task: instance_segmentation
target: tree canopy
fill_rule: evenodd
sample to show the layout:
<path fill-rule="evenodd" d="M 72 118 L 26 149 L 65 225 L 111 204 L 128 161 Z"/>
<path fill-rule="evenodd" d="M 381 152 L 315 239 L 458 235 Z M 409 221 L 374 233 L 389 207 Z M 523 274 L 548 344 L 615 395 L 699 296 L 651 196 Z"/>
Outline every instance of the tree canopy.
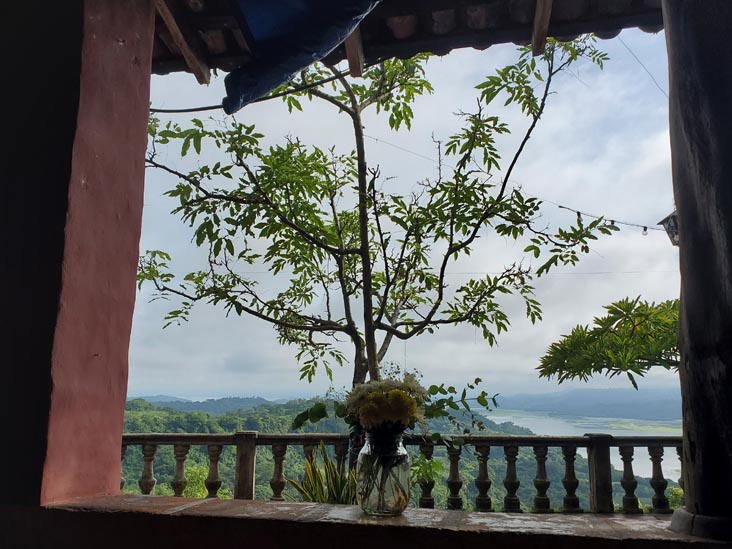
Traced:
<path fill-rule="evenodd" d="M 601 374 L 611 377 L 624 374 L 637 389 L 636 376 L 643 376 L 653 367 L 676 369 L 679 365 L 678 328 L 679 299 L 657 303 L 643 301 L 638 297 L 634 299 L 626 298 L 604 307 L 607 315 L 593 319 L 593 325 L 577 325 L 570 333 L 551 345 L 541 360 L 538 368 L 540 377 L 552 378 L 556 376 L 559 383 L 575 379 L 586 381 L 594 375 Z"/>
<path fill-rule="evenodd" d="M 193 240 L 209 255 L 207 268 L 181 275 L 172 274 L 172 258 L 162 250 L 149 251 L 141 258 L 138 281 L 152 283 L 160 296 L 177 299 L 179 304 L 166 317 L 167 324 L 186 320 L 194 304 L 201 301 L 220 305 L 229 313 L 252 316 L 274 325 L 281 343 L 296 347 L 301 377 L 311 380 L 320 366 L 332 376 L 332 365 L 347 362 L 343 342 L 352 348 L 353 385 L 380 378 L 380 366 L 394 338 L 405 340 L 451 325 L 468 324 L 476 327 L 491 346 L 510 323 L 504 306 L 508 295 L 520 299 L 531 322 L 541 319 L 541 308 L 531 282 L 557 265 L 574 265 L 599 234 L 609 234 L 615 227 L 600 219 L 552 229 L 541 219 L 541 202 L 510 183 L 512 174 L 547 105 L 553 80 L 561 71 L 583 59 L 601 67 L 606 57 L 588 36 L 569 43 L 550 41 L 542 57 L 532 58 L 530 48 L 521 48 L 516 62 L 496 71 L 476 87 L 476 110 L 457 114 L 461 127 L 443 143 L 437 143 L 440 166 L 434 179 L 409 183 L 406 193 L 382 178 L 378 165 L 367 161 L 362 116 L 369 108 L 386 114 L 392 131 L 410 129 L 414 114 L 411 106 L 417 97 L 433 91 L 425 76 L 425 55 L 406 60 L 390 59 L 368 68 L 360 80 L 346 77 L 334 67 L 316 64 L 279 91 L 289 111 L 306 109 L 305 100 L 325 102 L 351 121 L 354 148 L 344 153 L 338 146 L 321 150 L 294 136 L 264 147 L 264 136 L 255 127 L 229 119 L 223 122 L 194 120 L 187 126 L 151 119 L 147 166 L 171 175 L 175 185 L 165 193 L 180 202 L 174 211 L 193 231 Z M 486 236 L 522 243 L 515 261 L 459 285 L 448 285 L 447 269 L 476 252 Z M 518 145 L 504 163 L 497 140 L 511 130 L 498 114 L 504 106 L 515 106 L 527 119 Z M 178 170 L 160 157 L 159 148 L 179 144 L 181 156 L 196 155 L 200 162 L 194 170 Z M 282 289 L 272 296 L 245 272 L 255 264 L 282 282 Z"/>

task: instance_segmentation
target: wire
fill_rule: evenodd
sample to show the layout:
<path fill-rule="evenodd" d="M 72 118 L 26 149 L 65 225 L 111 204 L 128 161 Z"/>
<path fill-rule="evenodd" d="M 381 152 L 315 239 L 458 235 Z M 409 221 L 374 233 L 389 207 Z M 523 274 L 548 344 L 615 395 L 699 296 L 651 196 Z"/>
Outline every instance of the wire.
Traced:
<path fill-rule="evenodd" d="M 633 271 L 601 271 L 579 272 L 568 271 L 566 272 L 550 272 L 543 276 L 564 276 L 601 275 L 635 274 L 662 273 L 677 273 L 679 270 L 637 270 Z M 478 271 L 474 272 L 456 272 L 446 271 L 445 275 L 466 275 L 470 276 L 481 275 L 498 275 L 503 274 L 500 272 L 482 272 Z"/>
<path fill-rule="evenodd" d="M 610 275 L 648 274 L 657 274 L 678 273 L 678 270 L 633 270 L 631 271 L 598 271 L 576 272 L 572 271 L 562 272 L 550 272 L 543 276 L 587 276 Z M 488 275 L 500 275 L 504 273 L 500 272 L 474 271 L 459 272 L 450 271 L 444 273 L 449 276 L 465 276 Z M 243 271 L 240 273 L 248 275 L 271 275 L 271 271 Z M 431 270 L 437 270 L 433 268 Z"/>
<path fill-rule="evenodd" d="M 559 208 L 571 211 L 578 214 L 596 219 L 603 218 L 607 219 L 607 216 L 602 216 L 589 213 L 565 206 L 540 198 L 542 201 L 553 204 Z M 610 220 L 612 224 L 616 224 L 641 228 L 645 231 L 651 230 L 662 231 L 666 230 L 663 228 L 623 221 L 615 220 Z"/>
<path fill-rule="evenodd" d="M 437 164 L 441 163 L 437 159 L 430 157 L 376 137 L 364 134 L 365 137 L 392 147 L 415 156 Z M 589 213 L 572 208 L 532 194 L 533 197 L 562 209 L 568 210 L 573 212 L 579 214 L 596 219 L 602 218 L 607 219 L 607 216 L 602 216 Z M 666 229 L 654 226 L 622 221 L 614 219 L 610 223 L 620 225 L 641 228 L 647 232 L 648 230 L 665 231 Z M 456 168 L 444 162 L 442 164 L 449 167 Z"/>
<path fill-rule="evenodd" d="M 376 142 L 384 143 L 384 144 L 408 153 L 421 158 L 432 162 L 437 164 L 441 163 L 437 159 L 415 152 L 390 142 L 365 134 L 364 136 Z M 446 166 L 447 164 L 442 163 Z M 449 166 L 454 167 L 455 166 Z"/>
<path fill-rule="evenodd" d="M 351 71 L 347 70 L 337 73 L 336 75 L 314 82 L 283 91 L 279 93 L 266 96 L 260 98 L 252 101 L 248 104 L 258 103 L 285 96 L 290 94 L 308 90 L 333 81 L 339 78 L 349 75 Z M 150 108 L 150 112 L 158 113 L 177 114 L 184 113 L 199 112 L 222 109 L 224 107 L 220 104 L 189 108 L 173 109 Z"/>
<path fill-rule="evenodd" d="M 668 93 L 662 88 L 653 75 L 627 44 L 623 40 L 622 38 L 618 36 L 618 39 L 633 57 L 640 65 L 650 77 L 656 86 L 667 99 L 669 98 Z"/>
<path fill-rule="evenodd" d="M 150 112 L 157 113 L 165 113 L 169 114 L 180 113 L 186 113 L 201 112 L 205 111 L 222 109 L 224 107 L 220 104 L 212 105 L 199 107 L 187 108 L 176 109 L 150 108 Z"/>
<path fill-rule="evenodd" d="M 258 99 L 250 103 L 257 103 L 313 88 L 333 81 L 349 74 L 349 69 L 327 78 L 275 94 Z M 440 161 L 435 158 L 424 155 L 383 139 L 364 134 L 364 136 L 376 142 L 381 143 L 412 155 L 439 165 Z M 223 108 L 221 105 L 210 105 L 212 106 L 197 107 L 185 109 L 163 109 L 151 108 L 150 112 L 165 113 L 175 113 L 198 112 Z M 582 215 L 596 219 L 608 217 L 589 213 L 565 206 L 547 199 L 534 195 L 534 198 L 553 205 L 559 208 L 574 212 L 578 215 Z M 611 224 L 614 224 L 642 228 L 644 236 L 648 230 L 665 231 L 666 229 L 653 226 L 615 220 L 611 220 Z M 622 39 L 618 37 L 622 43 L 647 72 L 661 92 L 668 97 L 666 93 L 659 85 L 653 76 Z M 443 162 L 441 164 L 455 169 L 455 166 Z M 378 61 L 366 66 L 374 66 Z"/>

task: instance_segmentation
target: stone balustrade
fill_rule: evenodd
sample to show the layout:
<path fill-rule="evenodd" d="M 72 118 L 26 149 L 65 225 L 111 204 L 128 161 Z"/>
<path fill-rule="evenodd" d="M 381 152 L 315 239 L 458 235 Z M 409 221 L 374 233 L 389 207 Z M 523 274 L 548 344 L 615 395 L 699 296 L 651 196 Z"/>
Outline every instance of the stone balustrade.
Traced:
<path fill-rule="evenodd" d="M 427 459 L 433 459 L 435 449 L 445 445 L 449 465 L 447 481 L 447 508 L 453 510 L 464 509 L 464 482 L 460 473 L 460 461 L 466 459 L 477 459 L 475 510 L 482 511 L 522 512 L 522 506 L 536 513 L 548 513 L 559 507 L 559 502 L 552 502 L 547 494 L 550 484 L 547 474 L 546 464 L 550 449 L 560 450 L 564 465 L 562 513 L 582 513 L 576 492 L 580 482 L 575 473 L 575 461 L 579 449 L 586 451 L 589 473 L 590 513 L 614 513 L 611 458 L 611 448 L 617 448 L 623 463 L 621 486 L 624 491 L 622 499 L 622 513 L 635 514 L 642 512 L 636 493 L 638 482 L 633 470 L 633 459 L 641 459 L 645 451 L 652 464 L 652 512 L 662 514 L 671 512 L 665 492 L 668 483 L 663 474 L 662 463 L 665 449 L 673 449 L 681 460 L 682 437 L 623 436 L 618 437 L 602 434 L 588 434 L 583 436 L 547 436 L 473 435 L 460 437 L 461 445 L 438 443 L 417 435 L 404 435 L 404 445 L 415 447 Z M 247 431 L 231 434 L 125 434 L 122 443 L 122 460 L 129 446 L 141 446 L 143 465 L 138 485 L 142 494 L 150 494 L 155 486 L 154 461 L 159 446 L 172 446 L 175 459 L 175 471 L 171 485 L 176 496 L 182 496 L 187 483 L 185 472 L 187 455 L 192 446 L 206 446 L 208 450 L 209 470 L 205 483 L 209 498 L 216 498 L 221 485 L 218 465 L 222 451 L 227 445 L 236 449 L 236 472 L 233 496 L 238 499 L 255 499 L 255 468 L 257 447 L 271 448 L 274 464 L 273 474 L 269 483 L 272 490 L 272 500 L 281 501 L 286 484 L 285 457 L 288 447 L 301 447 L 305 459 L 313 460 L 320 441 L 333 448 L 337 466 L 341 471 L 348 465 L 349 439 L 346 434 L 273 434 Z M 521 501 L 518 494 L 521 483 L 517 474 L 517 463 L 520 449 L 528 449 L 533 455 L 535 469 L 533 501 Z M 434 508 L 434 482 L 420 482 L 419 507 Z M 505 464 L 505 476 L 500 479 L 490 478 L 488 465 L 492 449 Z M 493 482 L 501 482 L 507 492 L 502 502 L 494 502 L 488 494 Z"/>

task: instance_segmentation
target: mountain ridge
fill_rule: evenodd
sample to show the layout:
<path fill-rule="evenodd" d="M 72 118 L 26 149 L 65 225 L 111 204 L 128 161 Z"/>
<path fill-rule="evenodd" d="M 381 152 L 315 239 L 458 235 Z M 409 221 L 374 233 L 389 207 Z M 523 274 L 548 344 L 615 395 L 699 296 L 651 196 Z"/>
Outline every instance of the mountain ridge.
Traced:
<path fill-rule="evenodd" d="M 512 394 L 498 397 L 499 408 L 511 410 L 546 413 L 553 416 L 592 417 L 668 421 L 681 419 L 681 398 L 679 389 L 608 389 L 576 388 L 553 392 L 532 394 L 524 393 Z M 148 397 L 135 397 L 146 401 L 157 408 L 166 408 L 186 412 L 204 412 L 219 415 L 242 410 L 249 410 L 260 406 L 272 404 L 285 404 L 290 402 L 308 400 L 300 398 L 268 400 L 260 396 L 215 398 L 197 401 L 165 395 L 155 395 Z"/>
<path fill-rule="evenodd" d="M 556 416 L 593 417 L 669 421 L 681 419 L 681 397 L 679 389 L 586 389 L 582 388 L 539 394 L 519 394 L 499 396 L 497 400 L 500 408 L 532 412 L 541 412 Z"/>

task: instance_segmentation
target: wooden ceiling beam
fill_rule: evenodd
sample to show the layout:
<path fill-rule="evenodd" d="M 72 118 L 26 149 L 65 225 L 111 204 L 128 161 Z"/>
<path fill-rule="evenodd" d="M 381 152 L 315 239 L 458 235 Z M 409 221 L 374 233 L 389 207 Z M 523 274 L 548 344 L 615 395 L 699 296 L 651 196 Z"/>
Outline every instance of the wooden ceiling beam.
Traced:
<path fill-rule="evenodd" d="M 182 54 L 188 67 L 200 84 L 208 84 L 210 80 L 210 69 L 207 63 L 198 38 L 190 26 L 185 16 L 176 6 L 172 0 L 153 0 L 158 13 L 168 29 L 172 39 Z"/>
<path fill-rule="evenodd" d="M 352 77 L 362 77 L 364 66 L 364 56 L 363 45 L 361 37 L 360 26 L 357 26 L 348 38 L 344 41 L 350 74 Z"/>
<path fill-rule="evenodd" d="M 552 10 L 553 0 L 537 0 L 536 4 L 533 28 L 532 41 L 532 54 L 535 56 L 541 55 L 545 49 L 549 24 Z"/>

